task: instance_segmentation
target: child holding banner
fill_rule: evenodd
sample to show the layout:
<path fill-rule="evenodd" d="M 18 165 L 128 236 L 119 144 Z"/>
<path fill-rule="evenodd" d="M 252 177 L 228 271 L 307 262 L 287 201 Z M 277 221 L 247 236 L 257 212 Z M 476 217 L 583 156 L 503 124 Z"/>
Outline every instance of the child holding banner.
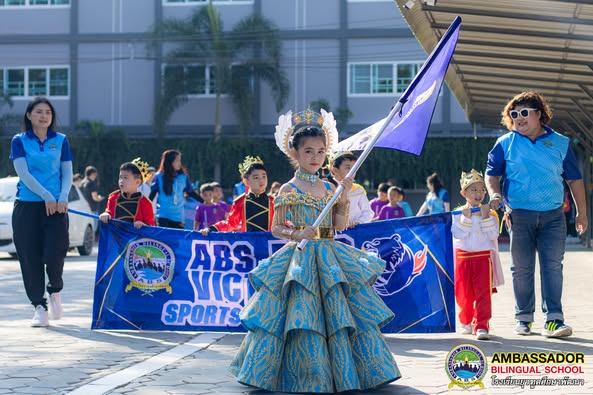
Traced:
<path fill-rule="evenodd" d="M 496 211 L 490 209 L 489 204 L 482 204 L 486 193 L 486 188 L 482 174 L 473 169 L 469 173 L 462 172 L 460 181 L 461 187 L 461 194 L 466 200 L 466 204 L 461 207 L 461 215 L 453 215 L 452 231 L 455 260 L 455 294 L 457 303 L 459 307 L 459 317 L 462 335 L 475 333 L 478 340 L 489 340 L 489 321 L 492 315 L 491 296 L 494 287 L 502 285 L 502 270 L 498 254 L 497 238 L 499 233 L 498 226 L 498 217 Z M 479 212 L 472 212 L 471 208 L 480 208 Z"/>
<path fill-rule="evenodd" d="M 242 194 L 234 200 L 227 218 L 199 231 L 203 236 L 207 236 L 209 232 L 213 232 L 222 231 L 226 232 L 231 231 L 249 232 L 254 231 L 270 231 L 274 212 L 274 208 L 273 197 L 266 195 L 267 181 L 267 172 L 263 162 L 259 157 L 246 156 L 244 162 L 239 165 L 239 171 L 244 181 L 248 188 L 248 192 Z"/>
<path fill-rule="evenodd" d="M 133 222 L 134 227 L 138 229 L 145 225 L 155 226 L 154 212 L 152 202 L 138 190 L 139 186 L 150 177 L 152 176 L 148 170 L 148 164 L 137 158 L 130 162 L 126 162 L 120 166 L 119 179 L 118 184 L 120 189 L 111 193 L 108 198 L 106 209 L 99 217 L 102 223 L 106 223 L 112 218 L 128 222 Z"/>
<path fill-rule="evenodd" d="M 400 378 L 400 373 L 389 349 L 379 329 L 393 318 L 393 314 L 372 288 L 373 281 L 384 271 L 385 262 L 373 255 L 334 240 L 334 230 L 343 230 L 347 226 L 349 206 L 348 194 L 343 193 L 317 229 L 310 226 L 333 195 L 335 187 L 317 176 L 328 152 L 338 140 L 333 115 L 322 110 L 320 115 L 309 109 L 293 116 L 291 112 L 280 116 L 275 136 L 277 144 L 297 168 L 294 177 L 281 187 L 276 199 L 272 235 L 290 241 L 269 258 L 262 260 L 250 274 L 250 280 L 256 291 L 240 314 L 241 322 L 249 331 L 230 367 L 241 383 L 270 391 L 321 393 L 327 393 L 374 388 Z M 352 188 L 352 177 L 345 177 L 341 183 L 347 192 Z M 297 242 L 305 239 L 310 240 L 301 251 L 297 247 Z"/>

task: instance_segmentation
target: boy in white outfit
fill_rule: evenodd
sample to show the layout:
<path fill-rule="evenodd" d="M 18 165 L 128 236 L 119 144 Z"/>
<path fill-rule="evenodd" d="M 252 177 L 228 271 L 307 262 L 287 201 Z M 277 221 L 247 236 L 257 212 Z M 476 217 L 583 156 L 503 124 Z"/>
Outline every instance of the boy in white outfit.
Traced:
<path fill-rule="evenodd" d="M 452 233 L 455 258 L 455 291 L 456 301 L 459 308 L 459 320 L 461 324 L 461 333 L 467 334 L 475 333 L 478 340 L 489 340 L 489 321 L 492 315 L 491 296 L 496 287 L 503 284 L 502 271 L 498 254 L 498 248 L 497 239 L 499 234 L 497 213 L 486 204 L 482 204 L 486 193 L 486 189 L 482 174 L 473 169 L 467 173 L 463 172 L 461 176 L 461 194 L 466 200 L 466 204 L 456 209 L 461 211 L 461 215 L 453 215 Z"/>

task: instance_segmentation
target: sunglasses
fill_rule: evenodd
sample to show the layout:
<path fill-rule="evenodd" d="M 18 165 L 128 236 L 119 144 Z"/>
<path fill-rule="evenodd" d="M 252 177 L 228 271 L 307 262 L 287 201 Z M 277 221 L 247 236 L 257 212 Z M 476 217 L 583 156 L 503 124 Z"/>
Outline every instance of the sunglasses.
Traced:
<path fill-rule="evenodd" d="M 522 118 L 527 118 L 529 115 L 531 111 L 538 111 L 538 109 L 530 108 L 525 108 L 518 111 L 517 110 L 513 110 L 509 111 L 509 114 L 512 119 L 516 119 L 520 116 Z"/>

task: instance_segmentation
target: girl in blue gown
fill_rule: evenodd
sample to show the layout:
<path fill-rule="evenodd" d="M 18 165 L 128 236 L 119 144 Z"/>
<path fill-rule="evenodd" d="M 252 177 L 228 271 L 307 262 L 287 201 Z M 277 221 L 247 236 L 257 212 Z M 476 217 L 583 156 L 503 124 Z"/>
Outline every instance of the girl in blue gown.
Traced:
<path fill-rule="evenodd" d="M 306 126 L 294 132 L 294 128 L 285 132 L 290 135 L 277 137 L 277 141 L 286 141 L 283 151 L 287 153 L 297 168 L 294 178 L 282 186 L 275 200 L 275 212 L 272 230 L 274 236 L 289 240 L 285 246 L 270 257 L 261 261 L 250 274 L 250 280 L 256 291 L 240 314 L 241 322 L 249 331 L 230 367 L 241 383 L 270 391 L 306 393 L 329 393 L 373 388 L 400 378 L 400 374 L 395 361 L 379 329 L 393 318 L 393 314 L 372 289 L 372 285 L 384 269 L 386 263 L 376 256 L 333 240 L 334 230 L 344 230 L 347 224 L 349 204 L 346 193 L 342 193 L 318 229 L 310 226 L 333 195 L 335 187 L 315 176 L 324 162 L 332 128 L 335 134 L 335 121 L 328 127 L 321 128 Z M 346 191 L 350 190 L 353 180 L 349 176 L 341 182 Z M 297 249 L 298 242 L 304 239 L 309 240 L 302 250 Z M 322 111 L 324 117 L 334 117 Z"/>

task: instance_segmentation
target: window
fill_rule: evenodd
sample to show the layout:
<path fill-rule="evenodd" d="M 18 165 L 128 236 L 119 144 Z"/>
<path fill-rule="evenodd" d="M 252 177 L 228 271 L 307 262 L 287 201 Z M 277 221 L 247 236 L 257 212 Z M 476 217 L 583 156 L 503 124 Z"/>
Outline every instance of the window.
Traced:
<path fill-rule="evenodd" d="M 50 69 L 49 88 L 49 96 L 68 96 L 69 92 L 68 85 L 69 77 L 67 68 L 56 68 Z"/>
<path fill-rule="evenodd" d="M 371 73 L 370 65 L 351 65 L 350 72 L 350 93 L 353 94 L 370 93 L 370 89 Z"/>
<path fill-rule="evenodd" d="M 12 69 L 7 70 L 6 87 L 6 93 L 10 96 L 25 96 L 25 90 L 24 75 L 25 77 L 24 69 L 18 69 L 16 70 Z"/>
<path fill-rule="evenodd" d="M 69 95 L 69 69 L 66 67 L 40 67 L 28 67 L 20 69 L 0 69 L 0 90 L 12 97 L 32 97 L 37 96 L 64 97 Z"/>
<path fill-rule="evenodd" d="M 207 3 L 211 0 L 163 0 L 164 5 L 165 4 L 186 3 Z M 252 0 L 212 0 L 213 2 L 226 3 L 251 3 L 254 1 Z"/>
<path fill-rule="evenodd" d="M 411 82 L 419 70 L 422 64 L 413 63 L 411 64 L 397 64 L 397 93 L 403 93 L 407 87 Z"/>
<path fill-rule="evenodd" d="M 420 68 L 423 63 L 386 63 L 354 64 L 349 64 L 349 95 L 390 95 L 403 93 Z"/>
<path fill-rule="evenodd" d="M 197 95 L 206 93 L 206 66 L 202 65 L 193 65 L 187 66 L 186 81 L 186 92 L 189 94 Z"/>
<path fill-rule="evenodd" d="M 47 69 L 29 69 L 28 88 L 29 96 L 45 95 L 47 91 Z"/>
<path fill-rule="evenodd" d="M 393 66 L 389 64 L 381 64 L 377 65 L 373 65 L 372 70 L 372 93 L 392 93 L 393 89 Z"/>
<path fill-rule="evenodd" d="M 70 0 L 0 0 L 0 6 L 17 6 L 15 7 L 22 6 L 26 7 L 29 6 L 51 6 L 70 5 Z"/>
<path fill-rule="evenodd" d="M 163 87 L 170 83 L 179 82 L 183 84 L 183 93 L 188 95 L 201 96 L 215 95 L 217 91 L 215 72 L 215 67 L 211 65 L 170 65 L 164 65 Z M 226 91 L 222 91 L 221 94 L 227 93 Z"/>

